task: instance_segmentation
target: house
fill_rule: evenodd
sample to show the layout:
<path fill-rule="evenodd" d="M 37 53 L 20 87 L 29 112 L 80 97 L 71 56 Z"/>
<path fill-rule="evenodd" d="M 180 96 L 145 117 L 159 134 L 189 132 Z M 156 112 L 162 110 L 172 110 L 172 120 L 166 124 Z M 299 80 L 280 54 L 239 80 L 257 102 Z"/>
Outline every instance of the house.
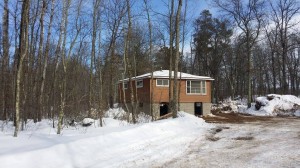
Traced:
<path fill-rule="evenodd" d="M 151 78 L 151 73 L 149 73 L 131 78 L 131 84 L 129 83 L 129 79 L 120 80 L 118 85 L 119 103 L 124 106 L 126 102 L 130 108 L 130 90 L 130 86 L 132 86 L 134 91 L 133 96 L 138 98 L 138 104 L 136 104 L 139 112 L 143 112 L 150 115 L 151 96 L 153 93 L 153 113 L 156 118 L 164 115 L 168 113 L 169 99 L 169 89 L 170 84 L 169 79 L 169 70 L 163 70 L 159 71 L 153 71 L 153 82 Z M 179 81 L 178 86 L 179 102 L 180 110 L 199 116 L 206 115 L 210 113 L 211 105 L 211 83 L 214 79 L 210 77 L 204 76 L 198 76 L 190 74 L 178 72 L 178 79 Z M 172 72 L 172 76 L 175 74 Z"/>

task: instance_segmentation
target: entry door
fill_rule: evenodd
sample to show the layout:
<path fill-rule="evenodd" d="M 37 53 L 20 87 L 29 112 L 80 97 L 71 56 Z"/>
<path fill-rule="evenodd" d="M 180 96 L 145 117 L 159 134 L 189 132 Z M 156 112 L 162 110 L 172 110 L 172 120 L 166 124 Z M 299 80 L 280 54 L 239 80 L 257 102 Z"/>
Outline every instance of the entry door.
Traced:
<path fill-rule="evenodd" d="M 196 116 L 202 116 L 203 115 L 202 108 L 202 102 L 196 102 L 195 101 L 194 106 L 195 111 L 194 111 Z"/>
<path fill-rule="evenodd" d="M 160 116 L 162 116 L 168 113 L 168 103 L 160 103 Z"/>

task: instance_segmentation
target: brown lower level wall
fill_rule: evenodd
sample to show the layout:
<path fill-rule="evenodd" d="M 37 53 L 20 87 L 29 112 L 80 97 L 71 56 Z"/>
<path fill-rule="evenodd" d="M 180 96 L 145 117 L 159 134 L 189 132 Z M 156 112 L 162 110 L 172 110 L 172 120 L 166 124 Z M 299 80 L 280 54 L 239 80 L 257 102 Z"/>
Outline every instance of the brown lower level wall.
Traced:
<path fill-rule="evenodd" d="M 193 115 L 195 114 L 194 109 L 194 103 L 180 103 L 180 111 L 183 111 Z M 144 112 L 146 114 L 150 115 L 150 104 L 148 103 L 138 104 L 138 112 Z M 202 108 L 203 116 L 205 116 L 211 113 L 211 103 L 202 103 Z M 155 118 L 158 118 L 160 115 L 160 104 L 156 103 L 154 103 L 153 106 L 153 111 Z M 127 104 L 130 108 L 131 104 L 131 103 L 127 103 Z M 123 104 L 122 108 L 125 110 L 126 109 Z"/>

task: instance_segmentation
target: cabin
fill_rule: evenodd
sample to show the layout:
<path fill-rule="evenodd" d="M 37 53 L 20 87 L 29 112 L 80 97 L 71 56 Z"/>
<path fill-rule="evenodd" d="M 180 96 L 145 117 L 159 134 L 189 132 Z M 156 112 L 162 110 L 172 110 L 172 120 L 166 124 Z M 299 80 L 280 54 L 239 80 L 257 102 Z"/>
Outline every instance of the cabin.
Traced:
<path fill-rule="evenodd" d="M 118 96 L 119 102 L 125 110 L 125 103 L 127 103 L 128 107 L 132 107 L 130 102 L 131 98 L 130 92 L 133 90 L 134 100 L 138 102 L 135 106 L 138 112 L 143 112 L 150 115 L 151 105 L 151 97 L 153 94 L 153 115 L 157 118 L 164 115 L 168 113 L 169 107 L 169 91 L 170 87 L 169 74 L 169 70 L 162 70 L 158 71 L 153 71 L 153 78 L 151 73 L 149 73 L 134 77 L 129 80 L 129 78 L 119 81 L 118 88 Z M 211 109 L 211 83 L 214 79 L 210 77 L 204 76 L 200 76 L 179 72 L 178 73 L 178 86 L 179 102 L 180 110 L 184 111 L 197 116 L 201 116 L 209 114 Z M 174 72 L 172 70 L 172 76 L 174 76 Z M 171 87 L 173 82 L 171 79 Z M 131 81 L 131 84 L 128 82 Z M 132 86 L 132 89 L 129 88 Z"/>

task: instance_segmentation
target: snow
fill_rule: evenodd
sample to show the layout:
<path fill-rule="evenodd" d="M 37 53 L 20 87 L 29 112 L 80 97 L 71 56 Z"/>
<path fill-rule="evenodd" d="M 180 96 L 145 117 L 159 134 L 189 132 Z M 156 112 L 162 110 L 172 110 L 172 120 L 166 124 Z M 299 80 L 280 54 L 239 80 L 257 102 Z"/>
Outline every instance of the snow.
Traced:
<path fill-rule="evenodd" d="M 120 119 L 124 116 L 126 116 L 126 112 L 121 108 L 110 108 L 104 115 L 105 117 L 110 118 L 116 119 Z"/>
<path fill-rule="evenodd" d="M 12 137 L 13 130 L 12 123 L 7 124 L 1 133 L 0 131 L 0 159 L 1 167 L 20 167 L 24 168 L 35 167 L 45 167 L 49 168 L 64 167 L 66 168 L 71 167 L 130 167 L 138 165 L 143 165 L 150 167 L 153 162 L 161 164 L 179 155 L 185 151 L 190 143 L 197 137 L 205 134 L 205 132 L 213 126 L 204 122 L 205 121 L 189 114 L 181 112 L 179 118 L 173 119 L 168 119 L 155 122 L 138 124 L 134 125 L 121 121 L 110 118 L 104 118 L 105 127 L 101 128 L 97 126 L 99 121 L 95 120 L 95 124 L 89 127 L 65 127 L 61 135 L 57 135 L 55 129 L 51 128 L 52 121 L 47 120 L 34 124 L 31 120 L 28 124 L 25 130 L 20 132 L 17 138 Z"/>
<path fill-rule="evenodd" d="M 300 116 L 299 112 L 300 110 L 300 98 L 297 97 L 293 95 L 286 95 L 270 94 L 266 96 L 257 97 L 255 103 L 252 103 L 250 108 L 247 107 L 247 101 L 243 99 L 237 100 L 231 100 L 230 98 L 223 101 L 220 105 L 216 106 L 213 107 L 214 110 L 219 109 L 224 113 L 230 113 L 232 112 L 248 114 L 258 116 Z M 256 104 L 257 103 L 260 107 L 259 109 L 256 109 Z"/>
<path fill-rule="evenodd" d="M 300 110 L 297 110 L 294 114 L 295 116 L 300 117 Z"/>
<path fill-rule="evenodd" d="M 297 97 L 293 95 L 283 95 L 273 94 L 269 94 L 268 97 L 273 97 L 273 99 L 269 101 L 267 97 L 257 97 L 256 100 L 258 102 L 262 105 L 260 109 L 256 110 L 254 106 L 248 109 L 244 106 L 241 106 L 239 112 L 246 113 L 253 115 L 262 116 L 274 116 L 278 115 L 293 116 L 299 116 L 298 112 L 296 112 L 300 110 L 300 98 Z"/>
<path fill-rule="evenodd" d="M 96 122 L 89 127 L 83 127 L 80 125 L 73 127 L 64 127 L 61 135 L 56 135 L 56 129 L 51 127 L 53 121 L 47 120 L 34 124 L 33 121 L 29 121 L 24 131 L 21 131 L 17 138 L 13 137 L 13 127 L 10 121 L 7 125 L 0 120 L 0 125 L 3 129 L 0 133 L 0 159 L 1 167 L 6 168 L 16 168 L 20 167 L 25 168 L 37 167 L 44 168 L 55 168 L 59 167 L 70 168 L 78 167 L 82 168 L 115 167 L 273 167 L 296 167 L 300 165 L 299 134 L 299 129 L 300 123 L 298 119 L 278 118 L 274 121 L 239 124 L 211 124 L 207 123 L 202 119 L 180 111 L 178 119 L 166 119 L 153 122 L 148 122 L 147 115 L 143 114 L 139 117 L 141 122 L 147 122 L 133 125 L 121 120 L 114 119 L 116 115 L 124 112 L 120 109 L 110 109 L 105 113 L 105 117 L 110 116 L 113 118 L 104 118 L 104 127 L 98 127 L 100 120 L 93 120 Z M 242 137 L 250 137 L 251 140 L 236 140 Z"/>
<path fill-rule="evenodd" d="M 199 76 L 186 73 L 180 72 L 179 73 L 178 71 L 177 76 L 179 79 L 181 74 L 181 79 L 193 79 L 197 80 L 195 79 L 202 80 L 215 80 L 210 77 L 206 76 Z M 169 70 L 162 70 L 158 71 L 154 71 L 153 74 L 153 78 L 169 78 Z M 137 76 L 133 78 L 134 80 L 139 79 L 147 78 L 151 78 L 151 73 L 147 73 L 139 76 Z M 172 76 L 174 76 L 174 71 L 172 71 Z M 125 80 L 125 81 L 129 80 L 128 78 L 123 80 Z"/>
<path fill-rule="evenodd" d="M 90 124 L 94 123 L 94 119 L 90 118 L 84 118 L 82 122 L 84 124 Z"/>

